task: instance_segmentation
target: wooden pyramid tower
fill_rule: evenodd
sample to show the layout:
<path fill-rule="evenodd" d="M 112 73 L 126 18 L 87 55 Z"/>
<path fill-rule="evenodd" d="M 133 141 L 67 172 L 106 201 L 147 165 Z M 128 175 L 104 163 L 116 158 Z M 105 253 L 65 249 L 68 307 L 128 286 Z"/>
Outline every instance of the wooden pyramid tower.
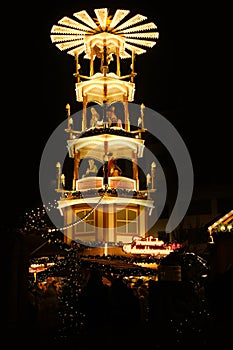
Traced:
<path fill-rule="evenodd" d="M 148 217 L 154 207 L 154 202 L 151 198 L 150 192 L 155 190 L 154 185 L 154 169 L 156 165 L 152 164 L 151 173 L 146 176 L 147 180 L 146 185 L 142 189 L 138 165 L 138 160 L 144 156 L 144 140 L 142 136 L 145 131 L 144 122 L 144 105 L 141 103 L 137 127 L 131 125 L 131 116 L 129 112 L 129 103 L 134 102 L 135 84 L 135 57 L 146 52 L 145 47 L 150 48 L 154 46 L 158 37 L 155 24 L 151 22 L 142 24 L 148 18 L 138 14 L 125 21 L 125 17 L 129 15 L 129 10 L 118 10 L 111 16 L 107 8 L 94 9 L 96 17 L 92 18 L 85 10 L 74 13 L 75 20 L 64 16 L 51 30 L 51 40 L 60 50 L 65 51 L 74 57 L 76 70 L 74 75 L 76 79 L 75 89 L 77 102 L 82 104 L 81 120 L 77 121 L 70 113 L 70 105 L 66 106 L 67 110 L 68 126 L 66 130 L 69 136 L 67 144 L 69 158 L 73 158 L 72 181 L 72 190 L 66 190 L 62 170 L 58 167 L 58 186 L 57 191 L 62 194 L 58 202 L 58 207 L 64 219 L 65 235 L 65 242 L 76 241 L 89 245 L 97 246 L 102 244 L 119 245 L 132 241 L 132 237 L 137 236 L 146 237 L 148 230 Z M 129 70 L 128 75 L 121 72 L 127 66 Z M 90 166 L 89 170 L 83 169 L 89 160 Z M 80 127 L 79 131 L 75 126 L 79 121 Z"/>

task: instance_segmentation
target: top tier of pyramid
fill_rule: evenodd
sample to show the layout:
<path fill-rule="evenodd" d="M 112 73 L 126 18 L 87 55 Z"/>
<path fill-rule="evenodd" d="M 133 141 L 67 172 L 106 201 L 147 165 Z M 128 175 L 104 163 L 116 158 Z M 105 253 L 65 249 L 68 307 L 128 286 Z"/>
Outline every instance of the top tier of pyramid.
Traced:
<path fill-rule="evenodd" d="M 100 105 L 109 105 L 115 102 L 132 102 L 134 98 L 135 87 L 134 78 L 136 74 L 134 68 L 135 56 L 145 53 L 147 48 L 152 48 L 156 43 L 159 34 L 156 30 L 156 26 L 153 22 L 144 23 L 147 17 L 138 14 L 124 21 L 131 11 L 119 9 L 111 16 L 107 8 L 93 9 L 97 18 L 93 18 L 84 10 L 80 11 L 73 14 L 77 21 L 66 16 L 58 21 L 58 25 L 54 25 L 51 30 L 51 41 L 61 50 L 75 57 L 76 65 L 76 69 L 75 76 L 77 80 L 76 85 L 76 98 L 78 102 L 82 102 L 84 110 L 91 101 Z M 121 59 L 130 59 L 129 70 L 129 74 L 121 75 Z M 85 64 L 81 67 L 82 58 L 90 61 L 87 72 L 81 74 L 86 66 Z M 83 129 L 86 128 L 84 117 L 84 122 Z"/>

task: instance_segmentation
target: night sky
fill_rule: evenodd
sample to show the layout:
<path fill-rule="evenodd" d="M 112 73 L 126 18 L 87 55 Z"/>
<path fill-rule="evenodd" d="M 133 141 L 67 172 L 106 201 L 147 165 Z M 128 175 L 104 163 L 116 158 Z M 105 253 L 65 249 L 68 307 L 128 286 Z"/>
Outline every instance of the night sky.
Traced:
<path fill-rule="evenodd" d="M 197 183 L 210 184 L 214 177 L 217 182 L 224 184 L 232 184 L 232 135 L 231 122 L 232 118 L 231 99 L 229 54 L 231 43 L 228 39 L 231 21 L 229 19 L 230 9 L 211 2 L 209 6 L 203 5 L 203 1 L 186 2 L 172 1 L 87 1 L 63 1 L 51 0 L 42 2 L 21 3 L 15 7 L 9 8 L 5 14 L 10 22 L 9 32 L 5 29 L 5 36 L 9 35 L 9 49 L 5 50 L 4 56 L 8 64 L 7 84 L 5 89 L 7 112 L 3 117 L 5 137 L 2 141 L 3 173 L 3 186 L 7 191 L 4 218 L 13 218 L 9 212 L 12 205 L 16 217 L 40 203 L 39 182 L 38 174 L 41 156 L 45 145 L 52 132 L 66 117 L 65 107 L 68 102 L 71 106 L 71 114 L 83 108 L 81 104 L 75 101 L 75 65 L 73 57 L 61 51 L 51 42 L 50 35 L 51 28 L 64 16 L 75 19 L 72 14 L 85 9 L 91 16 L 95 18 L 94 8 L 108 7 L 112 15 L 118 9 L 130 9 L 127 19 L 138 13 L 147 16 L 147 22 L 153 22 L 157 25 L 160 36 L 155 46 L 136 58 L 136 89 L 134 103 L 142 103 L 166 117 L 176 128 L 188 147 L 193 163 L 195 180 Z"/>

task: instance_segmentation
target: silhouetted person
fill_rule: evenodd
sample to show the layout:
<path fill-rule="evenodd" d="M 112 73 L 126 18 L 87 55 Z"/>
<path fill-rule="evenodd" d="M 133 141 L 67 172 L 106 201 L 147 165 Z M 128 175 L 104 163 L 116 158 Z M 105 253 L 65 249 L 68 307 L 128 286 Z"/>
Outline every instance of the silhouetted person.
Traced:
<path fill-rule="evenodd" d="M 233 311 L 233 263 L 224 273 L 220 273 L 215 276 L 208 284 L 206 288 L 206 293 L 208 300 L 211 313 L 214 319 L 213 326 L 210 333 L 210 345 L 219 345 L 228 347 L 232 339 Z"/>
<path fill-rule="evenodd" d="M 55 283 L 57 282 L 53 281 L 46 286 L 46 288 L 40 298 L 39 309 L 39 329 L 43 340 L 43 337 L 52 339 L 55 334 L 56 334 L 59 324 L 59 306 L 60 308 L 59 300 Z"/>
<path fill-rule="evenodd" d="M 140 307 L 139 300 L 131 288 L 126 285 L 121 277 L 119 277 L 114 279 L 110 288 L 111 292 L 111 321 L 113 325 L 119 330 L 124 330 L 125 333 L 127 330 L 133 330 L 140 320 Z"/>
<path fill-rule="evenodd" d="M 96 331 L 100 327 L 104 327 L 108 322 L 108 313 L 109 287 L 102 282 L 102 277 L 101 273 L 96 269 L 90 270 L 90 275 L 88 280 L 86 284 L 83 288 L 79 299 L 80 311 L 85 314 L 86 322 L 86 327 L 87 331 Z"/>
<path fill-rule="evenodd" d="M 233 263 L 224 273 L 218 274 L 210 281 L 206 289 L 210 307 L 211 311 L 216 318 L 220 320 L 233 320 Z"/>
<path fill-rule="evenodd" d="M 139 301 L 140 309 L 140 320 L 141 324 L 145 324 L 147 322 L 148 318 L 148 314 L 149 298 L 149 291 L 142 279 L 138 279 L 134 287 L 134 292 L 137 297 Z"/>

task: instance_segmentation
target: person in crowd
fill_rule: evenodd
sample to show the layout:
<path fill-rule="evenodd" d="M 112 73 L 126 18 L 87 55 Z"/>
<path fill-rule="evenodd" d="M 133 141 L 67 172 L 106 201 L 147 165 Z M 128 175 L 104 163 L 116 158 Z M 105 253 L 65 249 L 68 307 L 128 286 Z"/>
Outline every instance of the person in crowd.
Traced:
<path fill-rule="evenodd" d="M 112 326 L 119 331 L 129 332 L 133 330 L 135 326 L 139 324 L 140 320 L 140 305 L 139 300 L 132 289 L 126 285 L 121 275 L 113 280 L 110 289 L 110 306 L 111 306 L 110 310 L 111 314 Z"/>
<path fill-rule="evenodd" d="M 86 283 L 83 287 L 79 299 L 79 307 L 81 312 L 85 315 L 86 323 L 86 328 L 88 332 L 92 332 L 97 331 L 98 327 L 101 327 L 101 329 L 108 324 L 109 320 L 109 286 L 103 283 L 102 275 L 100 271 L 94 268 L 89 271 L 89 275 Z"/>
<path fill-rule="evenodd" d="M 148 304 L 149 297 L 149 293 L 148 288 L 145 284 L 142 279 L 138 279 L 133 289 L 135 294 L 137 297 L 139 301 L 140 307 L 140 320 L 141 324 L 145 324 L 148 320 L 148 308 L 149 302 Z"/>

